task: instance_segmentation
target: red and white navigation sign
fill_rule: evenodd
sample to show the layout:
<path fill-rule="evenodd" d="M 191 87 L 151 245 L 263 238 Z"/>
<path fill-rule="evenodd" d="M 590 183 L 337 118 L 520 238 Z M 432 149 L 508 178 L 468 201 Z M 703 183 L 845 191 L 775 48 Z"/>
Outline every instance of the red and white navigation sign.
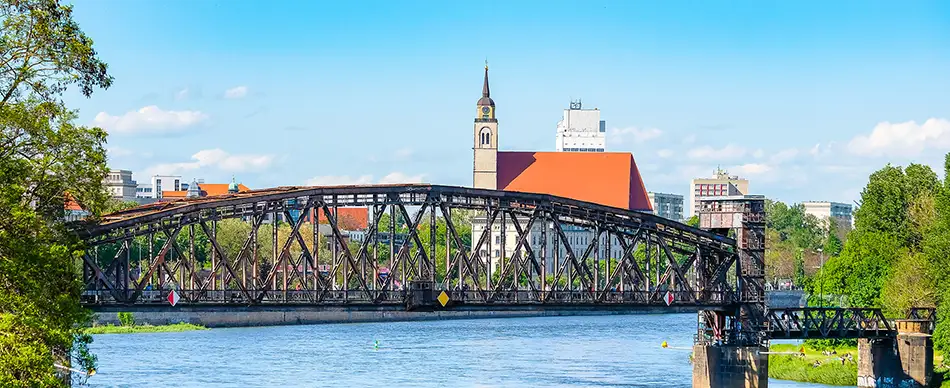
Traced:
<path fill-rule="evenodd" d="M 175 306 L 180 299 L 180 298 L 176 291 L 172 290 L 168 295 L 167 299 L 171 306 Z"/>
<path fill-rule="evenodd" d="M 667 305 L 668 306 L 670 306 L 674 300 L 674 298 L 673 294 L 669 291 L 668 291 L 665 296 L 664 298 Z"/>

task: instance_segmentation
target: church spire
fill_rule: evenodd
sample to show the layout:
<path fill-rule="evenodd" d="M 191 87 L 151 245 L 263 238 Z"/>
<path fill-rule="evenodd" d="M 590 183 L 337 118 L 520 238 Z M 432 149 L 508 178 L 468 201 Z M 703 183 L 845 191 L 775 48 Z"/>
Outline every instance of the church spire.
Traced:
<path fill-rule="evenodd" d="M 485 64 L 485 69 L 484 82 L 482 96 L 483 98 L 487 98 L 490 97 L 489 83 L 488 76 L 488 63 L 486 59 Z"/>
<path fill-rule="evenodd" d="M 494 101 L 490 97 L 490 93 L 488 75 L 488 65 L 486 60 L 485 68 L 484 81 L 483 87 L 482 96 L 477 102 L 478 107 L 495 107 Z M 479 114 L 479 117 L 489 113 L 487 110 Z"/>

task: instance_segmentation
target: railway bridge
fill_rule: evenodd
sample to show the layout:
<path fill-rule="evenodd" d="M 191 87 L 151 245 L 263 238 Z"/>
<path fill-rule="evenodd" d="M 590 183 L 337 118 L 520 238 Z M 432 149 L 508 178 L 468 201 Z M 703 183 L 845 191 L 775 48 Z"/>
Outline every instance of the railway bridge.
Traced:
<path fill-rule="evenodd" d="M 223 324 L 244 322 L 249 317 L 282 317 L 272 323 L 491 316 L 620 313 L 639 311 L 696 311 L 698 315 L 694 352 L 694 387 L 767 386 L 768 345 L 769 339 L 862 338 L 860 377 L 867 383 L 929 379 L 928 371 L 901 361 L 933 356 L 928 334 L 933 311 L 913 311 L 916 320 L 889 322 L 878 309 L 767 309 L 764 284 L 765 220 L 763 196 L 718 197 L 702 201 L 701 229 L 649 214 L 544 194 L 419 184 L 311 187 L 286 187 L 150 204 L 72 225 L 89 246 L 82 260 L 85 305 L 99 312 L 130 311 L 162 317 L 181 317 L 193 314 L 222 317 Z M 359 243 L 350 242 L 339 217 L 341 208 L 366 208 L 371 217 Z M 583 250 L 568 242 L 567 226 L 588 231 L 590 238 Z M 462 213 L 473 215 L 486 224 L 479 235 L 466 236 Z M 224 235 L 220 223 L 240 219 L 239 227 Z M 515 247 L 510 257 L 492 258 L 493 246 L 509 253 L 508 243 Z M 903 335 L 923 339 L 901 347 Z M 279 220 L 289 225 L 283 233 L 271 226 Z M 324 231 L 314 221 L 326 218 Z M 500 231 L 501 239 L 493 239 L 492 230 Z M 397 230 L 405 236 L 397 242 Z"/>

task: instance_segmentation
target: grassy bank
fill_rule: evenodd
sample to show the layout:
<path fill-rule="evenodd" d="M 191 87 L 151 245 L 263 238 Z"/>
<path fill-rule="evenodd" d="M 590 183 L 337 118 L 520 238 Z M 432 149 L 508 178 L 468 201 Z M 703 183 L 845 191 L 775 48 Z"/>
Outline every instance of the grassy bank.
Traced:
<path fill-rule="evenodd" d="M 206 330 L 207 328 L 203 326 L 184 323 L 156 326 L 146 325 L 141 325 L 119 326 L 110 325 L 96 326 L 85 329 L 86 334 L 118 334 L 141 333 L 174 332 L 179 332 L 197 330 Z"/>
<path fill-rule="evenodd" d="M 821 351 L 815 350 L 806 346 L 804 358 L 797 354 L 773 354 L 769 356 L 769 377 L 777 379 L 844 386 L 855 386 L 857 382 L 857 348 L 845 348 L 836 350 L 836 355 L 823 355 Z M 782 344 L 775 344 L 769 349 L 773 352 L 792 352 L 797 353 L 802 345 Z M 850 352 L 853 361 L 846 361 L 842 364 L 841 358 Z M 816 367 L 816 361 L 821 364 Z"/>

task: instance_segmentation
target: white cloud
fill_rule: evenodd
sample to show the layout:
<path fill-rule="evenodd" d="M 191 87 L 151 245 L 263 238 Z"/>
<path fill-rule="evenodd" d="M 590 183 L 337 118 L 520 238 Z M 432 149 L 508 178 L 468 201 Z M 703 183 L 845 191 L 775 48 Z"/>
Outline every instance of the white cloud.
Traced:
<path fill-rule="evenodd" d="M 422 183 L 424 178 L 424 174 L 416 175 L 407 175 L 400 172 L 393 172 L 380 179 L 379 183 L 385 184 L 408 183 Z"/>
<path fill-rule="evenodd" d="M 764 156 L 764 152 L 762 149 L 758 149 L 753 152 L 752 156 L 756 158 L 761 158 Z"/>
<path fill-rule="evenodd" d="M 869 135 L 859 135 L 852 139 L 848 145 L 848 150 L 855 155 L 868 156 L 914 156 L 927 149 L 936 149 L 945 150 L 950 148 L 950 121 L 943 119 L 932 118 L 919 125 L 914 121 L 899 123 L 884 122 L 877 124 Z"/>
<path fill-rule="evenodd" d="M 175 99 L 177 100 L 181 100 L 185 99 L 189 97 L 189 90 L 190 89 L 186 88 L 179 91 L 175 94 Z"/>
<path fill-rule="evenodd" d="M 744 148 L 731 144 L 719 149 L 708 146 L 703 146 L 692 149 L 687 152 L 687 156 L 692 159 L 723 160 L 736 159 L 745 156 L 747 152 Z"/>
<path fill-rule="evenodd" d="M 347 185 L 360 185 L 371 184 L 373 180 L 371 175 L 364 175 L 356 177 L 344 176 L 318 176 L 307 180 L 305 185 L 312 186 L 324 186 Z"/>
<path fill-rule="evenodd" d="M 225 91 L 224 97 L 228 99 L 237 99 L 245 97 L 247 95 L 248 89 L 246 86 L 239 86 L 232 88 Z"/>
<path fill-rule="evenodd" d="M 799 150 L 795 148 L 789 148 L 777 152 L 772 154 L 769 159 L 772 164 L 780 164 L 792 160 L 799 154 Z"/>
<path fill-rule="evenodd" d="M 661 158 L 668 158 L 672 156 L 673 156 L 674 152 L 668 149 L 662 149 L 658 151 L 657 150 L 657 155 Z"/>
<path fill-rule="evenodd" d="M 611 138 L 610 143 L 615 143 L 620 144 L 624 143 L 627 139 L 631 139 L 633 143 L 637 144 L 646 142 L 659 137 L 664 133 L 662 131 L 656 128 L 647 128 L 643 129 L 635 127 L 630 127 L 626 128 L 612 128 L 609 134 Z"/>
<path fill-rule="evenodd" d="M 696 137 L 694 134 L 690 134 L 683 138 L 683 143 L 686 144 L 691 144 L 695 142 L 696 141 Z"/>
<path fill-rule="evenodd" d="M 229 172 L 237 172 L 258 171 L 268 167 L 273 163 L 274 159 L 273 155 L 254 155 L 250 154 L 242 155 L 232 155 L 220 149 L 200 150 L 191 157 L 192 161 L 187 162 L 169 163 L 160 164 L 152 166 L 146 169 L 146 174 L 149 176 L 159 174 L 173 175 L 204 168 L 211 168 Z"/>
<path fill-rule="evenodd" d="M 372 175 L 365 175 L 353 177 L 349 176 L 318 176 L 307 180 L 305 185 L 314 186 L 354 185 L 365 185 L 377 183 L 382 184 L 417 183 L 422 183 L 426 174 L 413 175 L 409 175 L 399 172 L 392 172 L 376 181 Z"/>
<path fill-rule="evenodd" d="M 132 155 L 134 152 L 131 150 L 120 147 L 111 147 L 106 149 L 108 157 L 112 158 L 113 157 L 123 157 Z"/>
<path fill-rule="evenodd" d="M 98 113 L 93 120 L 94 125 L 101 127 L 112 133 L 122 133 L 126 134 L 139 133 L 168 133 L 179 132 L 198 124 L 208 119 L 207 115 L 199 111 L 165 111 L 154 105 L 150 105 L 135 111 L 131 111 L 119 116 L 113 116 L 105 112 Z"/>
<path fill-rule="evenodd" d="M 735 173 L 741 176 L 748 175 L 758 175 L 766 173 L 772 171 L 771 167 L 765 164 L 757 163 L 749 163 L 747 164 L 739 165 L 732 168 L 730 172 Z"/>

